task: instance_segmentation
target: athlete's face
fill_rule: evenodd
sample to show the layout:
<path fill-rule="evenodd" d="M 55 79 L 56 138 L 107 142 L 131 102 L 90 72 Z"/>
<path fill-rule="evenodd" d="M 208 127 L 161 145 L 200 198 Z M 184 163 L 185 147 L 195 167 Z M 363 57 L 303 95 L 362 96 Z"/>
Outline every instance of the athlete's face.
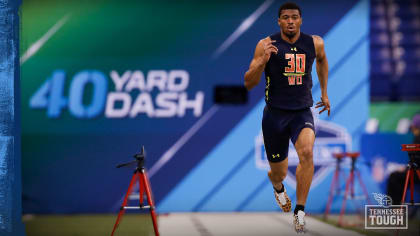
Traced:
<path fill-rule="evenodd" d="M 290 38 L 292 38 L 300 29 L 300 27 L 302 23 L 302 18 L 301 18 L 298 10 L 296 9 L 285 9 L 287 10 L 282 10 L 281 13 L 279 20 L 278 18 L 278 23 L 283 33 Z"/>

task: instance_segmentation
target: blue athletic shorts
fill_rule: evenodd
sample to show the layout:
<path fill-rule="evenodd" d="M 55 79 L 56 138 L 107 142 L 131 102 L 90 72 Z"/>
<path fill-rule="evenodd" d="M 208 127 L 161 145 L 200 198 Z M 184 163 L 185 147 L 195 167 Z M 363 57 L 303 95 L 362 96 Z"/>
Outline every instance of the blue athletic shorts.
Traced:
<path fill-rule="evenodd" d="M 293 144 L 295 144 L 302 129 L 307 127 L 313 129 L 315 133 L 315 130 L 313 116 L 310 107 L 302 110 L 286 110 L 274 108 L 270 108 L 266 106 L 264 110 L 262 122 L 262 128 L 265 148 L 268 160 L 271 162 L 279 162 L 284 160 L 288 156 L 289 140 L 291 139 Z"/>

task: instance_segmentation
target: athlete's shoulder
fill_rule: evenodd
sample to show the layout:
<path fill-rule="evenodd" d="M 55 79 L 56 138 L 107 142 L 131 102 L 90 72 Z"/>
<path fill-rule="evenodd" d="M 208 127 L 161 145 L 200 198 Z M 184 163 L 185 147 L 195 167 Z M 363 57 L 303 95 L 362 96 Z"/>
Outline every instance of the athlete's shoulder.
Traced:
<path fill-rule="evenodd" d="M 323 41 L 322 37 L 321 37 L 317 35 L 312 35 L 312 37 L 315 47 L 319 46 L 323 46 L 324 45 L 324 41 Z"/>
<path fill-rule="evenodd" d="M 316 54 L 317 58 L 326 56 L 325 55 L 324 47 L 324 43 L 323 38 L 317 35 L 312 35 L 313 40 Z"/>
<path fill-rule="evenodd" d="M 315 43 L 314 38 L 313 40 L 313 35 L 303 33 L 302 31 L 300 34 L 300 36 L 299 41 L 304 44 L 308 46 L 313 50 Z"/>
<path fill-rule="evenodd" d="M 312 37 L 312 35 L 308 34 L 305 33 L 301 31 L 300 33 L 301 37 L 307 39 L 311 39 Z"/>

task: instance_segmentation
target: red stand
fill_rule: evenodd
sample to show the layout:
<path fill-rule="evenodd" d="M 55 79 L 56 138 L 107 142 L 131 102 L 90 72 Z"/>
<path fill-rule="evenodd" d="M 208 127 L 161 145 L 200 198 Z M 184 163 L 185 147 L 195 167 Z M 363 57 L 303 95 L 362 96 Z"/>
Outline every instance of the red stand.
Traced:
<path fill-rule="evenodd" d="M 327 219 L 328 217 L 328 216 L 332 202 L 332 201 L 339 185 L 339 176 L 341 171 L 340 166 L 342 159 L 345 157 L 345 153 L 336 153 L 332 155 L 336 158 L 337 162 L 336 163 L 336 169 L 331 183 L 330 190 L 329 198 L 328 199 L 326 209 L 324 215 L 324 219 Z"/>
<path fill-rule="evenodd" d="M 333 155 L 337 160 L 337 164 L 335 173 L 331 184 L 329 197 L 324 215 L 324 218 L 327 219 L 331 206 L 334 196 L 336 195 L 334 190 L 338 185 L 340 169 L 340 163 L 344 157 L 350 157 L 352 161 L 351 169 L 350 174 L 346 181 L 344 198 L 342 204 L 338 224 L 339 226 L 343 226 L 343 216 L 345 212 L 347 198 L 350 196 L 353 200 L 354 196 L 354 185 L 355 179 L 357 176 L 360 185 L 368 202 L 369 202 L 368 192 L 361 178 L 360 174 L 355 165 L 358 157 L 360 156 L 360 152 L 349 152 L 345 153 L 337 153 Z"/>
<path fill-rule="evenodd" d="M 155 211 L 155 207 L 152 195 L 150 184 L 144 166 L 143 168 L 144 158 L 144 146 L 141 153 L 134 156 L 137 160 L 129 163 L 122 164 L 117 166 L 117 168 L 133 164 L 133 163 L 137 163 L 137 167 L 130 182 L 129 186 L 122 205 L 119 212 L 117 219 L 112 232 L 110 236 L 113 236 L 119 224 L 126 209 L 150 209 L 150 212 L 152 219 L 155 235 L 159 236 L 157 221 L 157 219 Z M 137 181 L 139 185 L 139 206 L 127 206 L 128 199 Z M 147 198 L 149 205 L 144 205 L 144 193 L 146 193 Z"/>
<path fill-rule="evenodd" d="M 414 203 L 414 173 L 415 171 L 420 179 L 420 170 L 418 164 L 415 160 L 416 158 L 420 158 L 420 144 L 402 144 L 402 151 L 407 151 L 409 156 L 409 159 L 408 168 L 406 171 L 406 175 L 404 187 L 403 194 L 401 201 L 401 205 L 404 205 L 409 179 L 410 181 L 410 204 L 408 205 L 416 205 L 420 203 Z M 399 236 L 399 231 L 397 228 L 395 236 Z"/>
<path fill-rule="evenodd" d="M 420 179 L 420 168 L 416 162 L 415 161 L 416 155 L 418 155 L 417 158 L 420 158 L 420 144 L 403 144 L 402 147 L 402 151 L 406 151 L 409 152 L 410 162 L 409 160 L 408 168 L 406 172 L 406 177 L 404 186 L 404 190 L 401 202 L 401 204 L 404 204 L 408 185 L 409 180 L 410 182 L 410 201 L 411 205 L 415 205 L 414 200 L 414 173 L 415 171 Z"/>

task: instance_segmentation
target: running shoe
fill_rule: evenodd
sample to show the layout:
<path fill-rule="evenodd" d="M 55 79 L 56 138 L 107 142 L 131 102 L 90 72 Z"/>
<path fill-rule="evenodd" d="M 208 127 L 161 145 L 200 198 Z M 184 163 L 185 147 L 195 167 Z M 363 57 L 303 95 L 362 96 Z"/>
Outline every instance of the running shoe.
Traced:
<path fill-rule="evenodd" d="M 275 198 L 277 203 L 284 212 L 290 212 L 291 210 L 291 201 L 286 192 L 286 189 L 284 189 L 284 191 L 280 193 L 276 193 L 278 192 L 275 190 L 274 191 Z"/>
<path fill-rule="evenodd" d="M 297 214 L 294 214 L 294 218 L 293 222 L 295 227 L 295 231 L 298 233 L 304 233 L 306 232 L 305 225 L 305 219 L 304 221 L 305 212 L 301 210 L 299 210 Z"/>

